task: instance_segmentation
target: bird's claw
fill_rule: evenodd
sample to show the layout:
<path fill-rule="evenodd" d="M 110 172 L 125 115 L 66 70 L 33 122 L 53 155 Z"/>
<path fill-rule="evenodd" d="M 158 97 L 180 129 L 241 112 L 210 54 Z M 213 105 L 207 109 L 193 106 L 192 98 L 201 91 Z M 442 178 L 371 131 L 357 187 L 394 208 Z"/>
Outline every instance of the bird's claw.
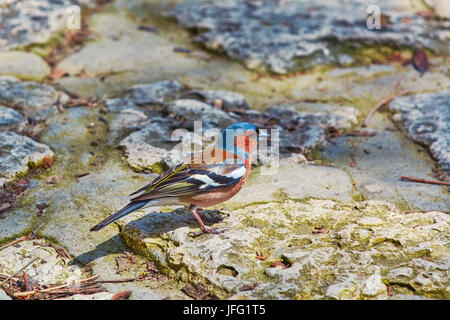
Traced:
<path fill-rule="evenodd" d="M 219 234 L 223 233 L 229 229 L 225 228 L 221 229 L 217 228 L 209 229 L 204 228 L 206 229 L 202 229 L 202 231 L 196 233 L 194 232 L 189 232 L 188 235 L 194 238 L 195 238 L 204 234 Z"/>

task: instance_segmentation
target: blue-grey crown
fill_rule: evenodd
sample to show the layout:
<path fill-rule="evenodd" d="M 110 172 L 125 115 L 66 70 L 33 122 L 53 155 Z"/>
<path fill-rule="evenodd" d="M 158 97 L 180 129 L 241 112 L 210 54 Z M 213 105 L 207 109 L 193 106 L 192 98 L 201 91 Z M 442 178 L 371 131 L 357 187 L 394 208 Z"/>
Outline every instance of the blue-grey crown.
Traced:
<path fill-rule="evenodd" d="M 234 145 L 234 138 L 238 135 L 243 134 L 246 132 L 251 130 L 256 132 L 258 131 L 256 126 L 250 123 L 246 122 L 240 122 L 229 126 L 223 131 L 217 142 L 217 146 L 225 150 L 232 152 L 237 152 L 237 151 Z"/>
<path fill-rule="evenodd" d="M 230 125 L 224 130 L 230 130 L 239 131 L 238 135 L 239 134 L 241 134 L 249 130 L 257 131 L 257 127 L 254 125 L 250 123 L 246 122 L 241 122 Z"/>

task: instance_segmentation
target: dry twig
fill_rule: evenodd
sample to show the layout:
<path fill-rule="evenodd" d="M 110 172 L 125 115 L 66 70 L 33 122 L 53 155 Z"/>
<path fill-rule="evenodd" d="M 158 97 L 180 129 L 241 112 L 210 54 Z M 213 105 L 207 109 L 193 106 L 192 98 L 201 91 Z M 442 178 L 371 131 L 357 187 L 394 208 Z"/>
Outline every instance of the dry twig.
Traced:
<path fill-rule="evenodd" d="M 11 294 L 16 298 L 23 298 L 32 297 L 41 294 L 47 295 L 45 299 L 55 298 L 54 295 L 56 295 L 60 298 L 65 296 L 77 294 L 90 294 L 107 291 L 103 287 L 102 289 L 101 284 L 106 283 L 119 283 L 137 281 L 143 281 L 151 278 L 152 277 L 135 278 L 131 278 L 115 280 L 96 280 L 100 275 L 95 275 L 79 282 L 66 284 L 57 286 L 53 286 L 46 288 L 37 289 L 23 292 L 12 292 Z"/>
<path fill-rule="evenodd" d="M 13 293 L 16 297 L 20 297 L 37 294 L 40 293 L 61 293 L 60 289 L 62 289 L 66 288 L 70 286 L 77 287 L 75 286 L 80 286 L 87 283 L 91 282 L 97 278 L 99 277 L 99 275 L 95 275 L 93 276 L 85 279 L 77 283 L 71 283 L 53 287 L 48 288 L 44 289 L 38 289 L 29 291 Z M 67 290 L 63 292 L 67 293 Z"/>
<path fill-rule="evenodd" d="M 401 179 L 404 180 L 421 183 L 432 184 L 443 185 L 450 186 L 450 182 L 433 180 L 423 179 L 406 176 L 401 176 Z"/>
<path fill-rule="evenodd" d="M 44 224 L 40 224 L 34 231 L 27 235 L 14 240 L 0 247 L 0 250 L 2 250 L 8 247 L 18 243 L 25 240 L 29 240 L 35 238 L 37 234 Z"/>
<path fill-rule="evenodd" d="M 23 267 L 20 269 L 15 273 L 9 277 L 1 283 L 0 282 L 0 286 L 4 287 L 3 286 L 4 284 L 10 280 L 15 276 L 17 275 L 24 270 L 35 261 L 40 258 L 36 258 L 34 259 L 28 263 Z"/>
<path fill-rule="evenodd" d="M 363 127 L 366 127 L 368 124 L 373 115 L 386 104 L 396 97 L 402 96 L 408 93 L 407 91 L 404 91 L 398 94 L 395 94 L 401 82 L 404 78 L 405 76 L 403 75 L 398 79 L 394 85 L 393 89 L 376 104 L 370 111 L 363 123 Z"/>
<path fill-rule="evenodd" d="M 354 130 L 356 131 L 351 131 L 345 134 L 348 136 L 360 136 L 371 137 L 376 136 L 377 132 L 372 132 L 364 131 Z"/>

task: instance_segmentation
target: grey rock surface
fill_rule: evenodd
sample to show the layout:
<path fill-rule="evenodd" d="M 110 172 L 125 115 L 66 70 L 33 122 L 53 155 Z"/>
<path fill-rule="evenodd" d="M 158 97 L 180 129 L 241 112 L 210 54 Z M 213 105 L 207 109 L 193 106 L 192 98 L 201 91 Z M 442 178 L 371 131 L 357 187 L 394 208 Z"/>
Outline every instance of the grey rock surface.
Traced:
<path fill-rule="evenodd" d="M 33 215 L 31 215 L 29 210 L 26 210 L 14 208 L 15 209 L 4 211 L 0 214 L 1 221 L 0 228 L 0 238 L 2 242 L 13 237 L 23 233 L 27 231 L 31 231 L 33 227 Z M 4 191 L 0 188 L 0 194 Z"/>
<path fill-rule="evenodd" d="M 26 270 L 28 276 L 31 283 L 42 285 L 49 284 L 62 284 L 82 281 L 83 274 L 79 265 L 69 265 L 69 259 L 63 257 L 52 247 L 46 246 L 46 241 L 34 241 L 28 240 L 20 242 L 16 245 L 8 247 L 0 251 L 0 273 L 9 276 L 14 274 L 28 263 L 36 259 Z"/>
<path fill-rule="evenodd" d="M 152 260 L 166 272 L 178 278 L 193 281 L 207 281 L 211 291 L 219 297 L 280 299 L 311 298 L 360 299 L 364 297 L 383 298 L 387 296 L 387 283 L 395 287 L 397 282 L 390 277 L 390 272 L 400 267 L 412 267 L 418 276 L 429 273 L 429 268 L 433 268 L 433 277 L 424 285 L 417 283 L 417 277 L 406 281 L 410 293 L 441 298 L 449 297 L 446 275 L 449 269 L 446 234 L 450 223 L 449 216 L 440 212 L 401 214 L 394 206 L 381 202 L 343 203 L 326 200 L 311 200 L 249 205 L 221 217 L 222 221 L 212 226 L 227 229 L 225 233 L 218 235 L 206 235 L 201 238 L 191 238 L 188 234 L 196 220 L 188 213 L 151 213 L 137 220 L 126 219 L 121 235 L 129 246 L 138 253 Z M 209 221 L 221 221 L 215 212 L 204 212 Z M 252 289 L 243 292 L 244 286 L 257 285 Z M 262 255 L 264 260 L 256 259 Z"/>
<path fill-rule="evenodd" d="M 181 99 L 175 101 L 168 106 L 168 111 L 172 113 L 178 117 L 181 117 L 189 121 L 188 127 L 194 127 L 194 121 L 202 121 L 202 125 L 204 129 L 209 129 L 218 127 L 220 128 L 224 128 L 230 125 L 234 122 L 232 118 L 225 112 L 216 108 L 215 108 L 208 104 L 199 101 L 188 99 Z"/>
<path fill-rule="evenodd" d="M 134 132 L 123 139 L 118 145 L 124 148 L 128 164 L 132 167 L 137 170 L 149 169 L 155 172 L 161 173 L 164 169 L 178 164 L 189 157 L 194 152 L 194 147 L 198 150 L 202 150 L 202 138 L 186 131 L 175 131 L 177 123 L 169 119 L 159 118 L 155 117 L 141 124 L 142 129 Z"/>
<path fill-rule="evenodd" d="M 188 94 L 198 97 L 207 103 L 214 106 L 215 104 L 219 107 L 225 109 L 225 111 L 244 110 L 248 110 L 249 106 L 245 99 L 243 95 L 238 93 L 221 90 L 193 90 Z"/>
<path fill-rule="evenodd" d="M 12 132 L 0 132 L 0 154 L 2 155 L 0 159 L 0 185 L 1 185 L 15 178 L 17 174 L 22 174 L 28 171 L 29 166 L 39 166 L 42 162 L 44 158 L 53 158 L 53 153 L 48 146 L 37 142 L 27 137 L 16 134 Z"/>
<path fill-rule="evenodd" d="M 68 11 L 68 6 L 81 4 L 88 5 L 92 4 L 91 0 L 74 1 L 68 0 L 50 1 L 42 0 L 5 0 L 0 3 L 0 21 L 2 21 L 2 27 L 0 31 L 0 51 L 9 50 L 14 48 L 36 43 L 43 43 L 47 41 L 58 31 L 65 25 L 69 16 Z"/>
<path fill-rule="evenodd" d="M 298 103 L 282 104 L 271 107 L 264 112 L 250 110 L 244 96 L 238 93 L 221 90 L 192 90 L 188 92 L 181 92 L 181 85 L 173 85 L 168 80 L 152 84 L 136 85 L 122 98 L 106 99 L 105 104 L 106 109 L 115 115 L 109 124 L 113 137 L 118 136 L 117 131 L 143 129 L 131 133 L 120 142 L 119 146 L 125 147 L 127 160 L 132 167 L 138 170 L 151 167 L 158 162 L 162 161 L 167 164 L 173 165 L 188 157 L 188 152 L 181 153 L 177 150 L 171 150 L 175 145 L 175 139 L 169 138 L 176 128 L 181 128 L 189 130 L 195 129 L 195 121 L 201 121 L 201 127 L 204 131 L 202 137 L 197 137 L 200 142 L 231 124 L 240 121 L 248 121 L 256 124 L 261 128 L 271 128 L 278 131 L 278 135 L 271 139 L 276 139 L 281 153 L 285 155 L 292 153 L 306 153 L 326 144 L 326 133 L 350 128 L 357 123 L 358 112 L 354 107 L 317 103 Z M 147 97 L 142 98 L 146 95 L 155 95 L 152 88 L 156 88 L 167 95 L 159 99 Z M 166 106 L 161 109 L 157 110 L 142 106 L 153 102 Z M 169 95 L 173 87 L 172 97 L 177 94 L 190 99 L 182 99 L 172 100 Z M 168 120 L 161 121 L 166 112 L 169 116 Z M 264 156 L 260 156 L 260 161 L 264 160 Z M 136 99 L 142 99 L 139 104 Z M 156 165 L 153 169 L 159 170 Z"/>
<path fill-rule="evenodd" d="M 50 68 L 44 60 L 40 57 L 33 53 L 17 51 L 13 51 L 3 52 L 0 51 L 0 75 L 5 75 L 14 76 L 26 80 L 30 80 L 41 81 L 45 79 L 50 73 Z"/>
<path fill-rule="evenodd" d="M 118 113 L 124 110 L 129 109 L 139 110 L 139 109 L 135 103 L 130 99 L 126 97 L 122 98 L 111 98 L 107 99 L 104 101 L 104 105 L 108 112 L 113 113 Z"/>
<path fill-rule="evenodd" d="M 433 156 L 438 162 L 443 169 L 450 173 L 450 91 L 439 91 L 441 92 L 428 93 L 399 97 L 392 101 L 389 106 L 390 110 L 397 113 L 393 119 L 401 122 L 408 135 L 416 142 L 426 145 Z"/>
<path fill-rule="evenodd" d="M 18 112 L 16 110 L 9 108 L 4 107 L 0 105 L 0 131 L 4 131 L 12 129 L 20 129 L 26 122 L 25 118 Z"/>
<path fill-rule="evenodd" d="M 349 106 L 341 106 L 322 103 L 290 103 L 271 107 L 267 110 L 268 115 L 280 119 L 283 127 L 289 128 L 291 126 L 295 127 L 303 124 L 308 123 L 325 128 L 329 131 L 344 129 L 348 129 L 358 123 L 358 115 L 361 113 L 353 107 Z"/>
<path fill-rule="evenodd" d="M 370 128 L 376 129 L 376 135 L 372 137 L 361 137 L 341 136 L 325 146 L 321 155 L 326 163 L 342 170 L 348 174 L 355 185 L 355 187 L 364 199 L 382 200 L 392 202 L 407 211 L 414 210 L 421 210 L 425 211 L 436 210 L 444 212 L 450 212 L 450 202 L 448 198 L 448 192 L 445 186 L 433 185 L 402 181 L 401 176 L 412 176 L 425 179 L 434 179 L 432 169 L 436 164 L 425 149 L 407 138 L 403 132 L 396 130 L 388 114 L 377 114 L 371 119 Z"/>
<path fill-rule="evenodd" d="M 299 162 L 295 157 L 280 158 L 276 163 L 275 161 L 266 163 L 262 166 L 253 169 L 245 185 L 244 190 L 236 195 L 224 204 L 226 209 L 239 208 L 254 203 L 273 201 L 279 201 L 285 199 L 298 199 L 319 198 L 334 199 L 340 201 L 351 201 L 353 196 L 352 183 L 349 176 L 343 171 L 332 167 L 313 165 Z"/>
<path fill-rule="evenodd" d="M 262 65 L 277 73 L 284 73 L 296 67 L 296 58 L 313 56 L 313 64 L 334 61 L 333 52 L 333 41 L 368 44 L 382 43 L 414 47 L 419 44 L 427 48 L 447 53 L 449 49 L 446 39 L 450 21 L 444 20 L 439 22 L 432 19 L 427 19 L 405 10 L 396 10 L 396 7 L 406 6 L 404 1 L 378 1 L 377 6 L 381 7 L 381 13 L 389 19 L 388 25 L 371 31 L 366 25 L 368 7 L 374 3 L 364 0 L 340 1 L 316 1 L 312 4 L 308 1 L 250 1 L 228 0 L 224 1 L 188 0 L 176 6 L 171 13 L 184 27 L 200 30 L 196 40 L 205 44 L 208 48 L 224 52 L 233 58 L 245 61 L 246 65 L 251 68 Z M 403 23 L 404 19 L 408 19 L 409 23 Z"/>
<path fill-rule="evenodd" d="M 120 207 L 127 201 L 126 195 L 154 179 L 155 174 L 147 175 L 134 173 L 126 166 L 118 165 L 121 161 L 120 151 L 99 143 L 107 140 L 108 132 L 106 124 L 99 120 L 99 111 L 92 108 L 76 107 L 50 115 L 46 121 L 47 127 L 41 137 L 41 141 L 49 145 L 58 155 L 58 160 L 54 165 L 32 181 L 29 189 L 17 202 L 13 209 L 1 213 L 0 234 L 0 241 L 3 242 L 33 230 L 42 223 L 39 235 L 46 239 L 57 239 L 59 245 L 67 249 L 74 258 L 71 263 L 84 265 L 89 264 L 92 272 L 103 280 L 133 278 L 146 271 L 146 261 L 138 257 L 131 271 L 118 274 L 116 258 L 129 250 L 117 234 L 117 228 L 112 225 L 95 234 L 88 231 L 91 227 Z M 146 281 L 103 285 L 112 294 L 125 290 L 131 290 L 133 299 L 156 298 L 184 298 L 172 280 L 150 279 Z M 36 203 L 45 203 L 49 205 L 41 216 L 36 216 Z M 60 176 L 60 182 L 50 185 L 45 182 L 45 177 L 54 175 Z M 76 177 L 77 173 L 87 173 L 84 177 Z M 92 146 L 91 142 L 97 142 L 96 147 Z M 105 299 L 108 295 L 101 296 Z"/>
<path fill-rule="evenodd" d="M 300 152 L 305 153 L 310 151 L 319 146 L 326 144 L 326 131 L 336 131 L 342 129 L 347 129 L 357 123 L 357 119 L 358 111 L 352 107 L 344 107 L 322 104 L 309 104 L 309 111 L 298 111 L 303 107 L 296 105 L 291 105 L 287 104 L 270 107 L 263 115 L 263 117 L 276 120 L 279 124 L 280 132 L 279 143 L 280 151 L 285 153 L 294 152 Z"/>
<path fill-rule="evenodd" d="M 184 89 L 182 85 L 176 81 L 168 80 L 144 84 L 137 84 L 128 89 L 127 94 L 121 98 L 112 98 L 104 100 L 104 105 L 107 110 L 114 115 L 109 123 L 109 127 L 112 132 L 110 139 L 111 143 L 119 137 L 123 137 L 125 133 L 144 128 L 152 123 L 158 122 L 159 117 L 170 129 L 175 124 L 169 120 L 166 121 L 161 118 L 162 112 L 170 101 L 179 96 Z M 147 106 L 154 104 L 164 106 L 161 108 L 154 108 Z"/>
<path fill-rule="evenodd" d="M 302 127 L 295 131 L 290 132 L 285 130 L 281 127 L 279 127 L 280 134 L 279 138 L 279 142 L 280 152 L 285 153 L 307 153 L 319 146 L 326 144 L 326 136 L 325 131 L 323 128 L 306 123 Z"/>
<path fill-rule="evenodd" d="M 0 289 L 0 300 L 12 300 L 12 298 L 7 295 L 3 289 Z"/>
<path fill-rule="evenodd" d="M 39 242 L 55 241 L 75 258 L 68 266 L 63 258 L 50 259 L 33 277 L 65 282 L 74 278 L 67 268 L 78 263 L 103 280 L 118 280 L 151 274 L 146 281 L 103 284 L 107 292 L 72 299 L 110 299 L 116 292 L 131 290 L 130 299 L 192 299 L 180 289 L 203 282 L 210 290 L 207 298 L 268 299 L 449 299 L 448 272 L 448 237 L 450 204 L 447 187 L 402 181 L 400 175 L 436 179 L 435 160 L 423 146 L 436 137 L 423 131 L 424 142 L 415 142 L 393 125 L 391 114 L 381 110 L 372 117 L 368 128 L 375 136 L 346 135 L 347 131 L 358 130 L 363 118 L 393 88 L 417 97 L 426 92 L 434 98 L 418 99 L 418 106 L 392 110 L 407 131 L 408 123 L 430 115 L 442 134 L 446 135 L 448 89 L 448 20 L 423 16 L 432 13 L 422 2 L 403 0 L 377 2 L 382 11 L 382 30 L 365 30 L 368 1 L 320 1 L 307 5 L 305 1 L 205 1 L 206 6 L 193 7 L 204 1 L 122 0 L 94 2 L 96 9 L 83 12 L 90 38 L 67 52 L 59 46 L 67 41 L 57 25 L 47 25 L 52 15 L 41 16 L 29 24 L 30 8 L 39 14 L 67 1 L 49 1 L 39 9 L 32 6 L 41 1 L 0 0 L 0 21 L 6 11 L 12 13 L 4 24 L 8 29 L 15 20 L 23 33 L 23 39 L 7 33 L 7 46 L 17 51 L 2 51 L 5 72 L 18 78 L 0 76 L 0 105 L 23 119 L 0 129 L 33 136 L 55 153 L 51 168 L 34 170 L 25 176 L 27 189 L 14 199 L 6 194 L 20 181 L 0 190 L 0 246 L 40 227 Z M 211 144 L 209 137 L 196 135 L 184 145 L 171 137 L 188 137 L 195 119 L 215 118 L 206 125 L 216 132 L 222 128 L 221 120 L 253 122 L 262 128 L 279 128 L 282 148 L 278 164 L 276 154 L 257 153 L 251 173 L 241 192 L 228 201 L 201 213 L 208 227 L 229 228 L 222 234 L 191 238 L 188 232 L 199 231 L 199 224 L 189 211 L 167 207 L 155 207 L 137 211 L 95 233 L 88 229 L 129 202 L 129 194 L 152 181 L 162 170 L 181 161 L 187 147 Z M 26 44 L 26 51 L 33 52 L 69 74 L 59 79 L 45 78 L 45 83 L 25 81 L 36 69 L 14 62 L 15 73 L 10 73 L 11 62 L 34 61 L 23 49 Z M 43 254 L 48 247 L 20 247 L 5 259 L 11 267 L 6 273 L 17 271 L 34 253 Z M 426 49 L 430 69 L 422 75 L 405 62 L 416 46 Z M 174 8 L 178 15 L 203 18 L 189 21 L 202 43 L 211 50 L 204 50 L 193 42 L 192 30 L 163 15 Z M 89 107 L 72 105 L 64 91 L 83 100 L 95 95 L 99 103 Z M 435 140 L 429 149 L 445 151 L 447 138 Z M 302 69 L 285 76 L 251 70 L 261 68 L 280 73 Z M 190 108 L 169 111 L 179 101 L 187 101 Z M 55 41 L 37 44 L 38 33 Z M 0 151 L 0 162 L 9 157 L 12 149 Z M 133 262 L 124 269 L 121 261 L 132 254 Z M 5 41 L 3 28 L 0 32 L 0 47 Z M 244 61 L 247 67 L 228 56 Z M 56 108 L 58 100 L 65 108 Z M 49 205 L 42 211 L 36 206 Z"/>
<path fill-rule="evenodd" d="M 58 300 L 111 300 L 111 299 L 114 295 L 113 293 L 107 292 L 101 292 L 97 293 L 88 295 L 84 294 L 73 295 L 69 297 L 65 298 L 55 299 Z"/>
<path fill-rule="evenodd" d="M 139 84 L 134 86 L 130 88 L 129 92 L 129 96 L 132 101 L 139 105 L 154 103 L 159 104 L 166 103 L 169 98 L 173 98 L 177 97 L 178 93 L 183 90 L 183 86 L 176 81 L 167 80 L 159 82 L 147 84 Z"/>
<path fill-rule="evenodd" d="M 144 121 L 148 119 L 148 116 L 139 109 L 135 107 L 121 110 L 114 119 L 109 122 L 109 127 L 112 132 L 111 139 L 114 140 L 117 136 L 121 136 L 122 132 L 130 131 L 139 129 Z"/>
<path fill-rule="evenodd" d="M 27 116 L 37 119 L 44 119 L 56 110 L 56 103 L 59 99 L 60 103 L 65 103 L 69 98 L 65 93 L 55 90 L 52 86 L 30 81 L 25 81 L 21 82 L 14 78 L 10 77 L 0 77 L 0 103 L 6 106 L 13 105 Z"/>
<path fill-rule="evenodd" d="M 157 147 L 152 144 L 152 139 L 154 144 L 161 143 L 160 138 L 165 137 L 170 137 L 170 133 L 165 127 L 153 126 L 147 126 L 146 128 L 132 133 L 120 142 L 118 145 L 125 148 L 125 156 L 127 157 L 127 161 L 129 165 L 137 170 L 142 170 L 146 168 L 149 168 L 154 171 L 162 173 L 164 166 L 163 161 L 167 161 L 170 157 L 170 151 L 165 148 Z M 163 130 L 164 134 L 160 135 L 159 129 Z M 171 141 L 165 141 L 168 143 Z"/>

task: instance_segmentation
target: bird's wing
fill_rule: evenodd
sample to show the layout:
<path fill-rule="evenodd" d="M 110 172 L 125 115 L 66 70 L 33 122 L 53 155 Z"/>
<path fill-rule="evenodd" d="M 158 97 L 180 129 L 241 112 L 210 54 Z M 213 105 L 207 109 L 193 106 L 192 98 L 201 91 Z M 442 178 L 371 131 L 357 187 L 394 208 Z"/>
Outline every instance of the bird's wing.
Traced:
<path fill-rule="evenodd" d="M 141 193 L 145 191 L 149 191 L 163 181 L 168 178 L 172 175 L 184 169 L 185 165 L 186 164 L 179 164 L 164 172 L 157 177 L 151 182 L 143 187 L 130 194 L 129 196 L 132 196 Z"/>
<path fill-rule="evenodd" d="M 140 189 L 133 194 L 141 193 L 140 195 L 130 200 L 137 201 L 148 200 L 162 197 L 181 196 L 192 195 L 215 190 L 225 187 L 229 187 L 238 183 L 246 173 L 247 168 L 244 162 L 229 163 L 195 164 L 191 163 L 187 164 L 180 164 L 165 172 L 158 177 L 148 185 Z"/>

